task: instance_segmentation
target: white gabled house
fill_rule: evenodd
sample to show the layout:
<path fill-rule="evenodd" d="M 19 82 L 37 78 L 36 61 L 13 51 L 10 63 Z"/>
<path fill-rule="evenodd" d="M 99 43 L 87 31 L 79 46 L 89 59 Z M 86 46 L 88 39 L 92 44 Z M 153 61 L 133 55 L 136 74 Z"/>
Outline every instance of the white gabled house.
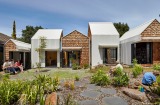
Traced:
<path fill-rule="evenodd" d="M 114 26 L 112 22 L 89 22 L 88 35 L 90 38 L 90 42 L 91 42 L 90 46 L 91 58 L 91 66 L 93 67 L 99 64 L 112 64 L 116 63 L 117 59 L 119 62 L 119 34 L 115 27 Z"/>
<path fill-rule="evenodd" d="M 132 61 L 135 57 L 138 61 L 138 63 L 147 65 L 148 66 L 149 66 L 156 63 L 160 63 L 160 58 L 159 54 L 160 50 L 160 23 L 157 19 L 153 19 L 135 28 L 131 29 L 123 35 L 120 39 L 120 48 L 121 48 L 120 52 L 121 58 L 120 62 L 124 64 L 131 65 L 132 63 Z"/>
<path fill-rule="evenodd" d="M 41 67 L 45 67 L 50 66 L 60 67 L 60 58 L 61 42 L 61 37 L 63 36 L 63 32 L 62 29 L 39 29 L 32 38 L 31 41 L 32 48 L 31 49 L 31 61 L 32 66 L 36 67 L 36 63 L 39 62 L 39 55 L 37 51 L 34 50 L 39 47 L 40 43 L 40 37 L 45 37 L 46 39 L 46 47 L 43 52 L 42 54 L 43 58 L 41 62 Z"/>

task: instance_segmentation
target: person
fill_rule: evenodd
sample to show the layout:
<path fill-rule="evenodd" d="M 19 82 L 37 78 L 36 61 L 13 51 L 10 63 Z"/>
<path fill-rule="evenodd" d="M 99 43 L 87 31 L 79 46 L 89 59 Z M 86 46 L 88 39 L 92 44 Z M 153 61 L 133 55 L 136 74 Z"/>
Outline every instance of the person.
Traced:
<path fill-rule="evenodd" d="M 143 75 L 142 84 L 145 85 L 149 86 L 152 85 L 156 80 L 156 76 L 151 72 L 147 72 Z"/>
<path fill-rule="evenodd" d="M 20 68 L 17 66 L 15 64 L 13 59 L 10 60 L 11 67 L 13 67 L 16 71 L 20 71 Z"/>
<path fill-rule="evenodd" d="M 16 63 L 15 61 L 15 65 L 14 63 L 15 67 L 18 67 L 22 73 L 23 71 L 23 67 L 21 63 L 20 64 L 20 60 L 19 59 Z"/>
<path fill-rule="evenodd" d="M 9 71 L 14 73 L 15 75 L 17 73 L 15 69 L 14 69 L 9 61 L 10 60 L 6 60 L 3 64 L 3 69 L 5 70 L 9 70 Z"/>

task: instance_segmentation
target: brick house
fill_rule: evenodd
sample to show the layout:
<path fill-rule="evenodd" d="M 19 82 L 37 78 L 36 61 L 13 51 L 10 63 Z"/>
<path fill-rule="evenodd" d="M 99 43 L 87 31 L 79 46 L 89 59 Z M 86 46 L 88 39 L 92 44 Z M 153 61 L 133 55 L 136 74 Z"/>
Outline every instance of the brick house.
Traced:
<path fill-rule="evenodd" d="M 89 38 L 76 30 L 74 30 L 74 31 L 63 37 L 62 38 L 62 67 L 71 67 L 73 62 L 79 64 L 81 66 L 85 65 L 83 64 L 88 64 L 89 66 L 90 58 L 89 60 L 90 52 Z"/>
<path fill-rule="evenodd" d="M 158 20 L 154 19 L 153 19 L 135 28 L 130 30 L 123 35 L 120 39 L 120 52 L 121 52 L 120 56 L 121 60 L 119 61 L 124 64 L 131 65 L 132 63 L 132 61 L 135 57 L 138 61 L 138 63 L 148 66 L 149 66 L 156 63 L 160 63 L 160 53 L 159 55 L 160 49 L 160 22 Z"/>
<path fill-rule="evenodd" d="M 4 44 L 10 39 L 12 38 L 4 34 L 0 33 L 0 65 L 3 65 L 4 57 Z M 0 69 L 1 71 L 1 66 Z"/>
<path fill-rule="evenodd" d="M 5 51 L 4 58 L 7 59 L 14 59 L 14 61 L 20 60 L 21 62 L 22 63 L 23 63 L 24 68 L 27 69 L 31 68 L 31 59 L 30 54 L 31 48 L 31 44 L 25 43 L 17 40 L 11 39 L 10 39 L 5 43 L 4 48 L 4 53 Z"/>

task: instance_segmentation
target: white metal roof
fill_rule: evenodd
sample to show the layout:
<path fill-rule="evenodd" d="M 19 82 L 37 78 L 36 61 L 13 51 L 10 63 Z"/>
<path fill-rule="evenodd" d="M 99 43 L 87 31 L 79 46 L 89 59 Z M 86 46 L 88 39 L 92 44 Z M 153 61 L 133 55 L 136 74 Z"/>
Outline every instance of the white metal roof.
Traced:
<path fill-rule="evenodd" d="M 89 22 L 89 25 L 91 32 L 92 35 L 119 35 L 118 31 L 117 31 L 112 22 Z"/>
<path fill-rule="evenodd" d="M 142 24 L 139 26 L 135 28 L 131 29 L 124 34 L 120 39 L 120 41 L 122 41 L 129 38 L 134 37 L 138 36 L 136 37 L 140 36 L 143 31 L 156 19 L 151 19 L 153 20 L 148 21 L 143 24 Z"/>
<path fill-rule="evenodd" d="M 11 40 L 16 46 L 16 48 L 18 51 L 22 50 L 26 51 L 30 51 L 31 47 L 31 44 L 30 44 L 20 41 L 12 39 L 11 39 L 6 42 L 6 43 Z"/>
<path fill-rule="evenodd" d="M 32 38 L 33 39 L 38 39 L 42 36 L 46 37 L 46 39 L 60 39 L 62 33 L 62 29 L 39 29 Z"/>

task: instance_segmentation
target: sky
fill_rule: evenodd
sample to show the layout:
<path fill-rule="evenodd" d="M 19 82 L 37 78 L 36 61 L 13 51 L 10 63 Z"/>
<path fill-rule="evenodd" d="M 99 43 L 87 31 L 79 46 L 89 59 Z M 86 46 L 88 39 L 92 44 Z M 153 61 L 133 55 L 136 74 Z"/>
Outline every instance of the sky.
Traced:
<path fill-rule="evenodd" d="M 17 37 L 21 37 L 22 33 L 22 30 L 27 26 L 42 26 L 43 28 L 54 29 L 63 29 L 63 34 L 66 35 L 73 31 L 73 30 L 77 30 L 86 35 L 87 35 L 88 31 L 88 22 L 120 22 L 127 23 L 131 29 L 143 23 L 152 19 L 156 19 L 160 20 L 159 13 L 160 15 L 160 0 L 0 0 L 0 33 L 3 33 L 7 35 L 11 36 L 13 24 L 14 19 L 16 22 L 16 31 Z"/>

